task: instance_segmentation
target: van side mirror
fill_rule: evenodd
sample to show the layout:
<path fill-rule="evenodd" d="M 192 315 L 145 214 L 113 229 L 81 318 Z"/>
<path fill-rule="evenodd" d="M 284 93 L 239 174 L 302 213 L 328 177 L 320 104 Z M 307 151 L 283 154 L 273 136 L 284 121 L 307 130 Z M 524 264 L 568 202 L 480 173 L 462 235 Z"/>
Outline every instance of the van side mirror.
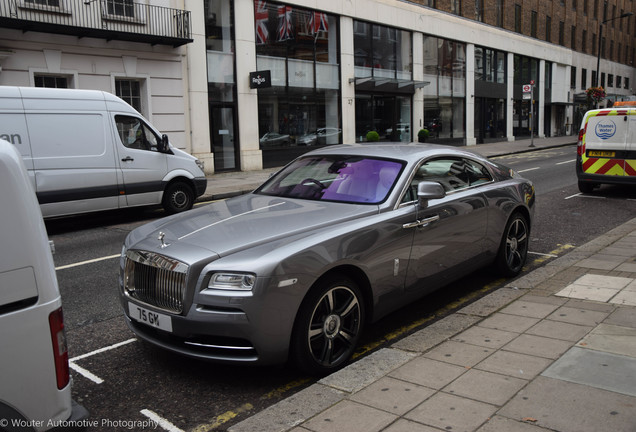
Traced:
<path fill-rule="evenodd" d="M 447 196 L 443 187 L 440 183 L 428 181 L 421 181 L 418 185 L 418 189 L 417 193 L 419 206 L 422 208 L 428 207 L 428 201 L 431 199 L 439 199 Z"/>
<path fill-rule="evenodd" d="M 167 135 L 165 134 L 164 133 L 161 137 L 159 144 L 159 152 L 163 153 L 167 153 L 169 149 L 169 140 Z"/>

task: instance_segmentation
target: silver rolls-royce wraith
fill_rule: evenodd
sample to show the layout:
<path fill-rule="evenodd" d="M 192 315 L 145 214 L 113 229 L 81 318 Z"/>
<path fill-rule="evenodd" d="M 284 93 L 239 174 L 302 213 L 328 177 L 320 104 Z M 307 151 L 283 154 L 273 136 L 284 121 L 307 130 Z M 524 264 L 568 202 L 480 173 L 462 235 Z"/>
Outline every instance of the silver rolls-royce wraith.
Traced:
<path fill-rule="evenodd" d="M 139 338 L 177 353 L 208 360 L 249 364 L 275 364 L 290 360 L 307 372 L 324 374 L 343 366 L 352 356 L 365 324 L 375 320 L 487 264 L 509 277 L 519 274 L 526 260 L 535 199 L 533 184 L 509 169 L 476 154 L 451 147 L 420 144 L 338 145 L 310 152 L 291 162 L 252 193 L 202 206 L 194 210 L 161 219 L 135 229 L 126 238 L 121 257 L 120 296 L 127 323 Z"/>

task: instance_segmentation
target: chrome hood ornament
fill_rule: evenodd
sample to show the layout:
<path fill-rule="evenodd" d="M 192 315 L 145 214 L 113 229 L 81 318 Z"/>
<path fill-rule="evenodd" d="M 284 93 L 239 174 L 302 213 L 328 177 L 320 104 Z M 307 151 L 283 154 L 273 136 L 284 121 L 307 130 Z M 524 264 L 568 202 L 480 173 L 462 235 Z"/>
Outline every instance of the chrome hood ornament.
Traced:
<path fill-rule="evenodd" d="M 165 233 L 163 232 L 159 232 L 158 239 L 161 243 L 160 247 L 162 248 L 162 249 L 167 247 L 171 245 L 169 243 L 165 243 L 164 239 L 165 237 Z"/>

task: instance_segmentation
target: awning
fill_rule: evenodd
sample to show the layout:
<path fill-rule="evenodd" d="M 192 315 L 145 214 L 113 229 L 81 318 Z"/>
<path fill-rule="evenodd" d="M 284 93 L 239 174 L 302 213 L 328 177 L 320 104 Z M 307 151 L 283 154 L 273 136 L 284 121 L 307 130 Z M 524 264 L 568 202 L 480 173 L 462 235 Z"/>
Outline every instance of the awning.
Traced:
<path fill-rule="evenodd" d="M 379 77 L 358 77 L 354 78 L 350 78 L 348 83 L 355 83 L 356 90 L 367 91 L 374 91 L 406 93 L 413 93 L 418 88 L 423 88 L 431 83 L 428 81 L 421 81 L 398 79 Z"/>

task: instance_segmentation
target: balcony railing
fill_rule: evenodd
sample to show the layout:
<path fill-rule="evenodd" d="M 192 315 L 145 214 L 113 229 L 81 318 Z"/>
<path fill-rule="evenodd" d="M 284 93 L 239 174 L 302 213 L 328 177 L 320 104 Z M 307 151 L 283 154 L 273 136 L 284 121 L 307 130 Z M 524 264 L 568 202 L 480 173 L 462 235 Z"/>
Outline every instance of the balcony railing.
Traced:
<path fill-rule="evenodd" d="M 136 3 L 129 0 L 0 0 L 0 28 L 8 28 L 19 29 L 25 32 L 29 31 L 99 38 L 109 40 L 119 40 L 166 45 L 179 46 L 192 42 L 191 35 L 190 11 Z"/>

